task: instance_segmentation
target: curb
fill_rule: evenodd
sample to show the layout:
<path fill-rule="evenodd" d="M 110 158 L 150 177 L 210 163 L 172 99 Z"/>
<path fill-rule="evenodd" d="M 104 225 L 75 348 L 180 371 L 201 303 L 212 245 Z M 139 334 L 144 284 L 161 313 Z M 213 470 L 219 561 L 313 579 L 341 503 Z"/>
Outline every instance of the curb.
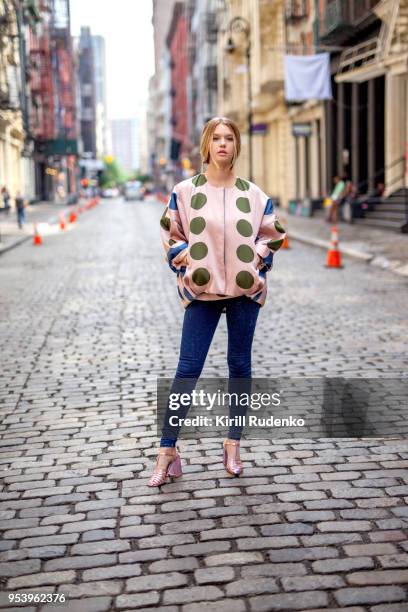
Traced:
<path fill-rule="evenodd" d="M 29 234 L 25 236 L 20 238 L 19 238 L 10 244 L 2 248 L 0 245 L 0 256 L 5 253 L 9 251 L 23 243 L 33 238 L 32 234 Z M 50 224 L 58 222 L 58 217 L 53 217 L 46 220 L 35 222 L 31 222 L 34 223 L 43 223 Z"/>
<path fill-rule="evenodd" d="M 8 245 L 3 248 L 2 249 L 0 245 L 0 256 L 5 253 L 9 251 L 23 243 L 33 238 L 32 234 L 25 235 L 27 236 L 17 238 L 15 241 Z M 40 223 L 51 224 L 58 223 L 59 219 L 59 215 L 58 215 L 39 221 L 30 221 L 26 223 Z M 69 207 L 63 212 L 68 212 L 73 207 Z"/>
<path fill-rule="evenodd" d="M 31 235 L 27 235 L 23 237 L 18 239 L 10 244 L 3 247 L 0 247 L 0 256 L 10 250 L 18 246 L 23 243 L 32 238 L 32 236 Z"/>
<path fill-rule="evenodd" d="M 385 257 L 379 257 L 372 253 L 367 253 L 346 247 L 339 247 L 340 253 L 345 256 L 350 257 L 390 272 L 392 272 L 400 276 L 408 277 L 408 264 L 398 265 Z M 293 232 L 289 230 L 288 233 L 289 238 L 302 243 L 322 249 L 328 250 L 330 246 L 330 242 L 321 239 L 308 237 L 295 231 Z"/>

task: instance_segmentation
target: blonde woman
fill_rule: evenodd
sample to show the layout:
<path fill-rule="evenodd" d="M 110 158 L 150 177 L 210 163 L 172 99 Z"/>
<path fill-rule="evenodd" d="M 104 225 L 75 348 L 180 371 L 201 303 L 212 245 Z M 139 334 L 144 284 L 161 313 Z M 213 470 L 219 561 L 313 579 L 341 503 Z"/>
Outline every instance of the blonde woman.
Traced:
<path fill-rule="evenodd" d="M 272 201 L 258 186 L 236 175 L 235 164 L 241 149 L 240 132 L 235 122 L 225 117 L 215 117 L 207 122 L 202 131 L 200 145 L 203 172 L 176 185 L 160 221 L 162 239 L 167 261 L 177 278 L 178 295 L 185 309 L 178 365 L 171 392 L 182 389 L 192 391 L 202 371 L 211 342 L 222 313 L 226 314 L 228 334 L 228 356 L 229 379 L 251 380 L 251 350 L 259 310 L 265 303 L 267 288 L 266 274 L 271 268 L 274 254 L 284 242 L 285 232 L 274 214 Z M 155 469 L 148 483 L 149 486 L 162 486 L 168 478 L 182 476 L 181 461 L 176 444 L 180 429 L 169 424 L 169 405 L 167 407 Z M 242 428 L 231 425 L 223 445 L 223 461 L 226 472 L 237 477 L 244 472 L 239 453 Z M 178 415 L 181 419 L 187 414 L 189 406 L 179 409 Z M 237 414 L 237 407 L 230 404 L 230 418 Z"/>

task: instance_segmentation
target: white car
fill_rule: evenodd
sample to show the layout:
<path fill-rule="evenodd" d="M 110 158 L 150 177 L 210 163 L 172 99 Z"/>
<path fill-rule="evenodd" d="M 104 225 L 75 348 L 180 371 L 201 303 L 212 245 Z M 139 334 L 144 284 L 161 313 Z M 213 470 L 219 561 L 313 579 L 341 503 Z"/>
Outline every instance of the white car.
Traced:
<path fill-rule="evenodd" d="M 113 188 L 108 188 L 103 190 L 102 193 L 102 197 L 105 198 L 114 198 L 119 196 L 119 190 L 115 187 Z"/>
<path fill-rule="evenodd" d="M 126 183 L 124 191 L 124 196 L 126 201 L 133 200 L 142 200 L 144 192 L 142 185 L 140 181 L 134 181 Z"/>

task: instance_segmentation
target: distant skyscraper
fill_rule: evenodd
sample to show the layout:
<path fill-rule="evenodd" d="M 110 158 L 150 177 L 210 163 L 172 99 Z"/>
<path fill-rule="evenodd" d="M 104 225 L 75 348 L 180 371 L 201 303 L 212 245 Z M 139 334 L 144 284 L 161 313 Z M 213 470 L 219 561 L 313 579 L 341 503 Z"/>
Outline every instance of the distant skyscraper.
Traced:
<path fill-rule="evenodd" d="M 98 158 L 102 158 L 108 153 L 107 136 L 108 127 L 107 122 L 106 87 L 106 72 L 105 49 L 105 41 L 103 37 L 99 36 L 92 36 L 93 57 L 94 65 L 95 108 L 96 114 L 95 128 L 96 130 L 96 153 Z"/>
<path fill-rule="evenodd" d="M 117 119 L 111 120 L 112 154 L 124 170 L 133 171 L 140 168 L 140 147 L 139 124 L 139 120 L 135 118 L 129 119 Z"/>

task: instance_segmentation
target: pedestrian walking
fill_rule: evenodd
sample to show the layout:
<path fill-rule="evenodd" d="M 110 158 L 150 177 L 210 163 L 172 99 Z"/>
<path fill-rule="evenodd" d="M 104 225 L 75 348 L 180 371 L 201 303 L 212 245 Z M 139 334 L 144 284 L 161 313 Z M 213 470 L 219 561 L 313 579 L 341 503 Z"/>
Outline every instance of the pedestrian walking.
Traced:
<path fill-rule="evenodd" d="M 284 242 L 285 232 L 274 213 L 272 200 L 255 184 L 236 175 L 235 164 L 241 149 L 240 132 L 235 122 L 225 117 L 216 117 L 209 120 L 203 128 L 200 141 L 201 173 L 176 184 L 160 221 L 162 240 L 168 264 L 177 276 L 178 295 L 185 309 L 178 365 L 170 393 L 188 389 L 191 394 L 202 371 L 220 316 L 225 312 L 228 332 L 229 393 L 238 378 L 245 383 L 240 390 L 251 388 L 251 353 L 254 334 L 259 311 L 265 302 L 267 291 L 267 273 L 272 267 L 274 254 Z M 180 476 L 182 471 L 179 450 L 176 446 L 180 428 L 170 423 L 169 403 L 167 403 L 156 466 L 147 486 L 159 486 L 166 482 L 168 476 Z M 243 473 L 243 467 L 240 458 L 240 441 L 243 427 L 231 425 L 223 445 L 223 460 L 226 471 L 235 477 Z M 230 402 L 229 415 L 231 422 L 242 407 Z M 178 412 L 179 420 L 185 417 L 190 406 L 183 406 Z"/>
<path fill-rule="evenodd" d="M 10 194 L 6 186 L 2 186 L 1 193 L 3 201 L 3 208 L 5 212 L 6 215 L 8 215 L 11 207 L 10 202 Z"/>
<path fill-rule="evenodd" d="M 25 222 L 25 212 L 26 202 L 20 191 L 17 191 L 15 199 L 15 202 L 17 214 L 17 221 L 19 229 L 22 229 Z"/>

